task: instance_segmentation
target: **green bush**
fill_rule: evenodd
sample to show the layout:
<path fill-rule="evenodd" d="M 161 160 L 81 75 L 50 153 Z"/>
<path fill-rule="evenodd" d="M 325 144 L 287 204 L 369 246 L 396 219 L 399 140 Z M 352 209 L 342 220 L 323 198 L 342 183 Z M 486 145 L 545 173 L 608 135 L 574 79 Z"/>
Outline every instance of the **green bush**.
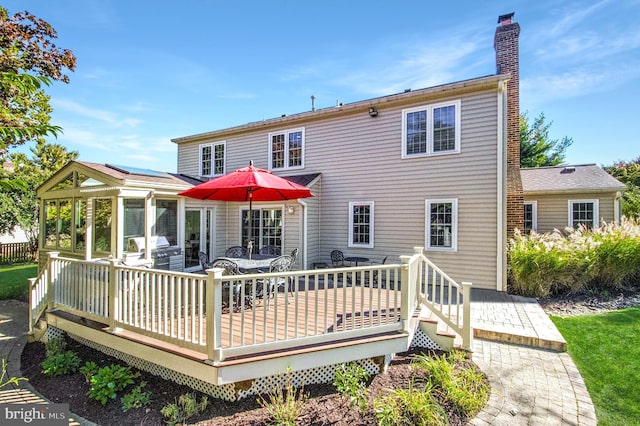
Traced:
<path fill-rule="evenodd" d="M 297 389 L 294 388 L 291 377 L 292 373 L 291 368 L 288 368 L 284 380 L 284 386 L 275 383 L 265 397 L 261 394 L 258 401 L 262 407 L 266 409 L 270 417 L 274 424 L 286 426 L 295 426 L 297 420 L 303 412 L 305 403 L 308 399 L 308 395 L 304 393 L 304 387 Z"/>
<path fill-rule="evenodd" d="M 139 375 L 131 372 L 131 367 L 126 367 L 119 365 L 113 365 L 101 368 L 96 373 L 92 375 L 90 381 L 91 385 L 89 390 L 87 396 L 96 400 L 104 406 L 109 399 L 115 399 L 117 396 L 117 392 L 124 390 L 128 386 L 134 383 L 134 378 Z"/>
<path fill-rule="evenodd" d="M 439 425 L 448 425 L 448 418 L 446 412 L 439 404 L 433 394 L 433 390 L 431 385 L 427 383 L 427 387 L 422 391 L 414 389 L 412 384 L 408 389 L 397 389 L 387 390 L 387 394 L 379 397 L 374 402 L 375 415 L 379 426 L 416 426 Z"/>
<path fill-rule="evenodd" d="M 136 408 L 140 408 L 150 404 L 151 400 L 151 396 L 152 392 L 150 391 L 143 392 L 142 390 L 146 385 L 146 381 L 141 381 L 139 385 L 135 386 L 130 392 L 126 394 L 121 398 L 122 408 L 123 412 L 127 412 L 128 410 Z"/>
<path fill-rule="evenodd" d="M 509 266 L 510 288 L 516 293 L 533 297 L 542 297 L 552 294 L 565 294 L 592 287 L 604 289 L 619 289 L 635 283 L 640 277 L 640 220 L 623 219 L 621 224 L 605 223 L 594 229 L 579 228 L 575 229 L 568 229 L 563 233 L 557 230 L 551 233 L 523 235 L 516 232 L 509 246 Z"/>
<path fill-rule="evenodd" d="M 356 406 L 364 413 L 368 407 L 368 391 L 367 384 L 370 374 L 361 366 L 357 362 L 352 362 L 347 364 L 341 364 L 336 370 L 335 374 L 334 385 L 340 394 L 349 398 L 349 408 Z"/>
<path fill-rule="evenodd" d="M 193 393 L 181 395 L 176 402 L 165 406 L 161 410 L 161 414 L 167 419 L 166 422 L 172 426 L 180 423 L 184 423 L 191 417 L 204 411 L 208 404 L 208 398 L 204 395 L 198 403 L 197 396 Z"/>
<path fill-rule="evenodd" d="M 460 415 L 471 417 L 475 416 L 487 402 L 489 398 L 489 388 L 484 380 L 484 376 L 473 364 L 466 361 L 465 354 L 459 351 L 453 351 L 440 357 L 433 357 L 422 355 L 417 356 L 414 361 L 414 365 L 427 371 L 429 375 L 428 380 L 433 388 L 440 389 L 445 401 L 449 402 Z"/>
<path fill-rule="evenodd" d="M 84 376 L 86 381 L 90 383 L 91 382 L 91 378 L 97 373 L 99 369 L 98 365 L 94 362 L 86 362 L 84 366 L 79 369 L 81 374 Z"/>
<path fill-rule="evenodd" d="M 78 370 L 81 360 L 74 351 L 67 351 L 65 352 L 56 354 L 51 356 L 47 356 L 41 364 L 45 375 L 54 377 L 66 375 L 74 373 Z"/>

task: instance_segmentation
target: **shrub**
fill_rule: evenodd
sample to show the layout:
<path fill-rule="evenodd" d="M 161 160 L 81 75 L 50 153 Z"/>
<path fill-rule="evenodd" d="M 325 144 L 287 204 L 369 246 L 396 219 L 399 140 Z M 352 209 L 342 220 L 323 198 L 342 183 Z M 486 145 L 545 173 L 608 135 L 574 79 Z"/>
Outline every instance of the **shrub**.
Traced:
<path fill-rule="evenodd" d="M 63 353 L 65 351 L 67 344 L 64 338 L 61 337 L 49 338 L 45 344 L 46 357 L 48 357 Z"/>
<path fill-rule="evenodd" d="M 516 232 L 509 246 L 509 272 L 511 289 L 517 293 L 533 297 L 543 297 L 548 295 L 575 292 L 583 288 L 618 289 L 635 283 L 640 277 L 640 221 L 623 218 L 621 224 L 605 223 L 593 230 L 582 227 L 575 229 L 568 228 L 563 234 L 559 231 L 543 234 L 532 233 L 525 236 Z"/>
<path fill-rule="evenodd" d="M 151 403 L 151 391 L 142 392 L 142 388 L 146 386 L 146 381 L 141 381 L 139 385 L 135 386 L 130 392 L 126 394 L 121 398 L 122 408 L 123 412 L 127 412 L 128 410 L 136 408 L 140 408 L 147 405 Z"/>
<path fill-rule="evenodd" d="M 181 395 L 176 402 L 165 406 L 161 410 L 161 414 L 168 420 L 166 420 L 169 425 L 175 425 L 180 423 L 184 423 L 191 417 L 204 411 L 208 404 L 208 398 L 204 395 L 198 403 L 197 398 L 194 393 Z"/>
<path fill-rule="evenodd" d="M 115 399 L 117 396 L 117 392 L 124 390 L 128 386 L 134 383 L 134 379 L 138 374 L 131 373 L 131 368 L 118 365 L 111 365 L 99 369 L 97 373 L 93 374 L 90 380 L 91 385 L 89 390 L 87 396 L 96 400 L 104 406 L 109 399 Z"/>
<path fill-rule="evenodd" d="M 86 381 L 90 382 L 92 377 L 97 373 L 99 369 L 98 365 L 94 362 L 86 362 L 84 366 L 79 369 L 81 374 L 84 376 Z"/>
<path fill-rule="evenodd" d="M 355 362 L 347 364 L 341 364 L 336 370 L 335 374 L 334 385 L 340 394 L 349 398 L 349 408 L 356 406 L 364 413 L 368 407 L 368 390 L 366 386 L 370 375 L 362 366 Z"/>
<path fill-rule="evenodd" d="M 465 354 L 459 351 L 453 351 L 440 357 L 431 357 L 424 355 L 415 356 L 414 363 L 417 367 L 426 370 L 429 374 L 428 382 L 435 388 L 440 389 L 445 401 L 449 402 L 460 415 L 471 417 L 476 415 L 489 399 L 489 389 L 481 372 L 476 369 L 475 365 L 466 361 Z"/>
<path fill-rule="evenodd" d="M 305 404 L 309 397 L 304 392 L 304 385 L 298 390 L 294 388 L 291 377 L 291 369 L 287 368 L 287 373 L 284 378 L 284 387 L 277 383 L 272 386 L 266 397 L 261 394 L 258 401 L 262 407 L 266 409 L 272 421 L 278 425 L 295 426 L 297 420 L 303 412 Z"/>
<path fill-rule="evenodd" d="M 387 390 L 387 395 L 378 397 L 374 402 L 375 415 L 379 426 L 407 426 L 448 425 L 448 418 L 445 411 L 438 403 L 432 393 L 432 388 L 429 383 L 427 386 L 423 391 L 415 390 L 412 385 L 407 389 L 397 389 Z"/>
<path fill-rule="evenodd" d="M 41 364 L 44 374 L 48 376 L 54 377 L 66 375 L 74 373 L 78 370 L 81 360 L 73 351 L 69 351 L 60 353 L 47 357 Z"/>

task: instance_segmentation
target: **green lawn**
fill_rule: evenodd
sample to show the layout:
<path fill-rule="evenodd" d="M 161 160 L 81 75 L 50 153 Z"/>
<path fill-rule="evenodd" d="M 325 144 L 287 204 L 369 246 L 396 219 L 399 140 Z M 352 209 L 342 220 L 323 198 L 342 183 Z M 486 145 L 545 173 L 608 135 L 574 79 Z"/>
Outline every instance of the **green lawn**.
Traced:
<path fill-rule="evenodd" d="M 568 352 L 576 364 L 584 380 L 595 407 L 599 425 L 640 425 L 640 308 L 630 308 L 598 315 L 587 315 L 562 318 L 551 316 L 552 320 L 567 342 Z"/>
<path fill-rule="evenodd" d="M 20 264 L 22 265 L 6 266 L 0 266 L 0 300 L 13 299 L 21 297 L 27 297 L 29 288 L 28 278 L 33 278 L 37 276 L 37 264 Z"/>

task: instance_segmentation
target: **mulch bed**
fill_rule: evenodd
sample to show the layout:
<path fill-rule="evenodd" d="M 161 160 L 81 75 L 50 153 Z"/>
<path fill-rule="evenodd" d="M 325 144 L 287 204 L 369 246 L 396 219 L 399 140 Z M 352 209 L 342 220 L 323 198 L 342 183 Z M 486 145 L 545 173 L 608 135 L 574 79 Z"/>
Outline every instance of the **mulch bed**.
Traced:
<path fill-rule="evenodd" d="M 24 349 L 21 360 L 22 374 L 37 391 L 52 402 L 59 403 L 69 403 L 71 412 L 100 425 L 161 425 L 166 424 L 160 412 L 161 408 L 174 401 L 182 394 L 193 392 L 190 388 L 173 383 L 144 372 L 136 381 L 144 380 L 148 385 L 143 389 L 152 391 L 152 404 L 146 407 L 123 412 L 120 405 L 120 400 L 111 400 L 104 406 L 86 396 L 89 386 L 82 374 L 78 373 L 67 376 L 51 378 L 44 375 L 40 364 L 45 358 L 45 349 L 43 343 L 30 343 Z M 309 399 L 305 405 L 304 415 L 298 421 L 298 425 L 330 425 L 341 426 L 376 425 L 375 417 L 371 408 L 366 414 L 355 408 L 349 408 L 348 401 L 337 392 L 332 384 L 306 385 L 303 391 L 309 395 Z M 189 424 L 234 426 L 241 425 L 268 425 L 269 420 L 266 410 L 259 405 L 256 397 L 249 397 L 236 402 L 229 402 L 209 397 L 209 404 L 205 412 L 190 419 Z M 417 353 L 436 353 L 418 348 L 409 352 L 398 355 L 389 367 L 386 373 L 373 376 L 368 386 L 371 406 L 376 395 L 390 388 L 408 388 L 411 382 L 415 380 L 414 387 L 419 387 L 422 373 L 410 367 L 411 357 Z M 72 350 L 81 358 L 82 362 L 93 361 L 100 367 L 123 362 L 69 339 L 67 350 Z M 444 404 L 443 405 L 449 416 L 449 425 L 464 425 L 469 419 L 462 418 Z"/>

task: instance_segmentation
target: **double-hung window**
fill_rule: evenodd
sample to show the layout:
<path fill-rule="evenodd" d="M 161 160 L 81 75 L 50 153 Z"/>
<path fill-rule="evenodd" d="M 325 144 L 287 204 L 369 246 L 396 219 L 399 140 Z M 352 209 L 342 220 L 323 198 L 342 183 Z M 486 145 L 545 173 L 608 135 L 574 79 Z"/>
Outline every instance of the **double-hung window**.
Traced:
<path fill-rule="evenodd" d="M 224 175 L 226 166 L 225 157 L 226 146 L 225 142 L 215 142 L 217 143 L 212 143 L 200 145 L 199 150 L 199 175 L 204 177 L 205 176 L 210 177 Z"/>
<path fill-rule="evenodd" d="M 374 204 L 373 200 L 368 202 L 349 202 L 349 247 L 374 248 Z"/>
<path fill-rule="evenodd" d="M 536 200 L 531 202 L 524 202 L 524 216 L 523 220 L 524 224 L 524 232 L 527 236 L 532 231 L 537 231 L 537 204 Z"/>
<path fill-rule="evenodd" d="M 305 135 L 304 128 L 300 128 L 279 132 L 269 133 L 269 166 L 271 170 L 283 169 L 300 168 L 304 167 L 304 143 Z"/>
<path fill-rule="evenodd" d="M 457 227 L 458 205 L 457 199 L 433 199 L 425 201 L 426 216 L 425 225 L 426 230 L 425 235 L 426 242 L 425 246 L 428 250 L 457 251 Z"/>
<path fill-rule="evenodd" d="M 599 222 L 599 201 L 598 199 L 591 200 L 568 200 L 568 210 L 569 214 L 568 221 L 568 225 L 575 228 L 580 225 L 584 225 L 588 228 L 592 228 L 597 226 Z"/>
<path fill-rule="evenodd" d="M 402 157 L 405 158 L 454 153 L 460 153 L 460 100 L 449 102 L 429 105 L 406 109 L 402 110 Z"/>

